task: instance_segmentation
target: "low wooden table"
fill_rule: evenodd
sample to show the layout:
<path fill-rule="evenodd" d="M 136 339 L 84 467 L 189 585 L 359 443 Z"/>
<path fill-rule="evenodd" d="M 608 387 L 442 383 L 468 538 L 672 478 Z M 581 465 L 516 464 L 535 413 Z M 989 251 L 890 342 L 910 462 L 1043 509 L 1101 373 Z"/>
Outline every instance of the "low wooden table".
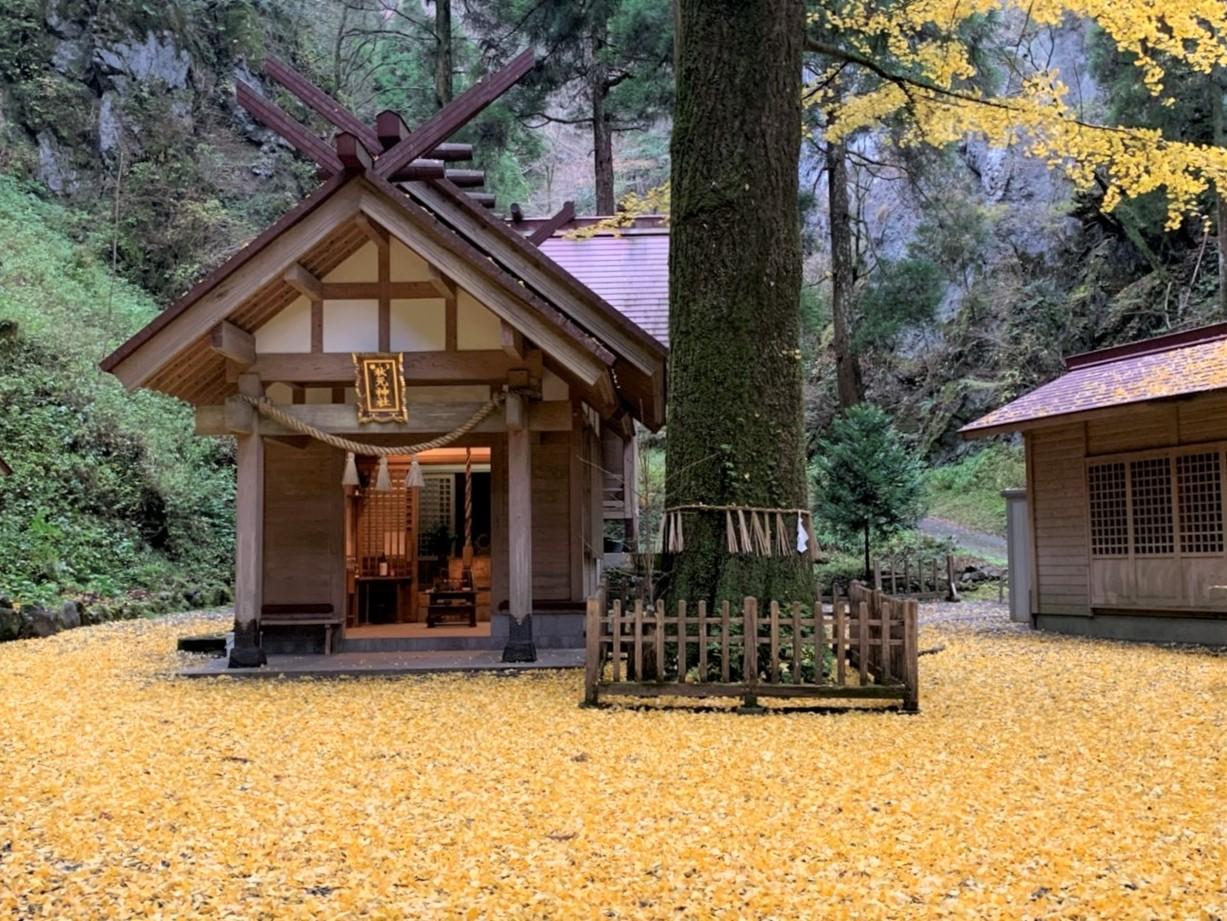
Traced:
<path fill-rule="evenodd" d="M 475 627 L 477 622 L 477 592 L 472 589 L 432 589 L 428 594 L 427 619 L 427 627 L 432 628 L 447 620 L 467 620 L 470 627 Z"/>

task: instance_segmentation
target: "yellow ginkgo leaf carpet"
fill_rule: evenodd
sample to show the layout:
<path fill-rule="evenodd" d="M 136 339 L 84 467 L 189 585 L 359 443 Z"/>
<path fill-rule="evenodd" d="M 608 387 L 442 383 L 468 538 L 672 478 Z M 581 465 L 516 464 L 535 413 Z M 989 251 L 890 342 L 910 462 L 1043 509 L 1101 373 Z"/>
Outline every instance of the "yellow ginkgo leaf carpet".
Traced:
<path fill-rule="evenodd" d="M 922 714 L 868 712 L 775 714 L 580 708 L 581 674 L 293 681 L 175 680 L 174 638 L 202 625 L 181 620 L 110 625 L 0 646 L 0 918 L 782 918 L 904 917 L 1221 918 L 1227 915 L 1227 656 L 944 625 L 924 629 L 921 645 L 946 648 L 921 660 Z"/>

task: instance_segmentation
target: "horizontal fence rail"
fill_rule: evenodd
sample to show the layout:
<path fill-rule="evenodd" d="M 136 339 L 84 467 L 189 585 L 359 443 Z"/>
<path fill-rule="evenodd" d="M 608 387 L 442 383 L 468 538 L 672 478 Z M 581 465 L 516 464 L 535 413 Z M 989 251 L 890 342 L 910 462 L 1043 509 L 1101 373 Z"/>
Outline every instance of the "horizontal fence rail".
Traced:
<path fill-rule="evenodd" d="M 918 708 L 917 601 L 895 598 L 854 582 L 845 597 L 818 598 L 812 606 L 759 601 L 747 596 L 738 608 L 725 601 L 711 611 L 703 601 L 694 606 L 680 600 L 672 610 L 616 601 L 607 606 L 601 597 L 589 599 L 587 607 L 585 702 L 596 705 L 602 695 L 650 697 L 740 697 L 748 708 L 756 705 L 758 697 L 864 698 L 900 700 L 907 711 Z"/>

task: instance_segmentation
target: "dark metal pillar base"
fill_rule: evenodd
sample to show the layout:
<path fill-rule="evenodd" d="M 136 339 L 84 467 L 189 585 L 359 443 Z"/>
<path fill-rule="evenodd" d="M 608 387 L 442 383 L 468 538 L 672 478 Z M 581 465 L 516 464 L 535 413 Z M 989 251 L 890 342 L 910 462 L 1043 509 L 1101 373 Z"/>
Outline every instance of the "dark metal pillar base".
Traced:
<path fill-rule="evenodd" d="M 259 635 L 259 629 L 257 624 L 241 625 L 236 623 L 234 631 L 234 644 L 231 650 L 228 663 L 228 668 L 250 668 L 259 667 L 266 664 L 267 660 L 265 653 L 258 641 Z"/>
<path fill-rule="evenodd" d="M 525 615 L 522 620 L 518 620 L 514 617 L 509 617 L 509 636 L 502 655 L 502 661 L 510 663 L 521 662 L 536 662 L 537 656 L 532 631 L 531 615 Z"/>

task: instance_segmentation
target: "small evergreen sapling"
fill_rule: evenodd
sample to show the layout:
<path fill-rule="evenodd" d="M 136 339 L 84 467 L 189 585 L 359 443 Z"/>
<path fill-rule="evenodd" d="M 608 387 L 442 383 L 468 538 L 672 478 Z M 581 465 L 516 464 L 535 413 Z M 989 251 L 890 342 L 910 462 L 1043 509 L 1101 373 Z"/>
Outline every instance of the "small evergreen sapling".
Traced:
<path fill-rule="evenodd" d="M 815 462 L 816 504 L 818 514 L 836 530 L 851 538 L 859 535 L 863 540 L 865 576 L 870 579 L 870 545 L 872 539 L 885 537 L 914 525 L 924 512 L 924 491 L 921 463 L 880 407 L 863 403 L 852 407 L 835 419 L 825 437 L 820 440 Z"/>

